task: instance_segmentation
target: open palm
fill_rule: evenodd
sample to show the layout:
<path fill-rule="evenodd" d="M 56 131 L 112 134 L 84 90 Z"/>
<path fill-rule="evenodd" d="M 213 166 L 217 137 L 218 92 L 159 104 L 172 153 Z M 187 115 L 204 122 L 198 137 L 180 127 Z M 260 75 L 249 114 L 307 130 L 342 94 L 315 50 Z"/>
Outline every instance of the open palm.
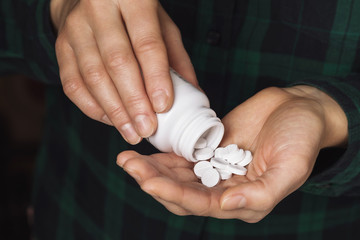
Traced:
<path fill-rule="evenodd" d="M 189 162 L 173 153 L 163 153 L 145 156 L 132 151 L 126 151 L 118 155 L 118 164 L 124 168 L 129 174 L 135 178 L 143 190 L 152 196 L 170 211 L 179 215 L 189 215 L 210 216 L 218 218 L 237 218 L 249 222 L 257 222 L 263 218 L 284 198 L 303 184 L 310 174 L 320 149 L 334 142 L 328 139 L 325 111 L 320 102 L 313 98 L 303 96 L 298 88 L 287 90 L 276 88 L 269 88 L 260 92 L 230 112 L 223 120 L 225 128 L 225 134 L 221 145 L 236 143 L 240 148 L 249 149 L 253 152 L 254 157 L 252 162 L 248 167 L 248 172 L 246 176 L 234 176 L 212 188 L 208 188 L 200 183 L 192 171 L 193 163 Z"/>

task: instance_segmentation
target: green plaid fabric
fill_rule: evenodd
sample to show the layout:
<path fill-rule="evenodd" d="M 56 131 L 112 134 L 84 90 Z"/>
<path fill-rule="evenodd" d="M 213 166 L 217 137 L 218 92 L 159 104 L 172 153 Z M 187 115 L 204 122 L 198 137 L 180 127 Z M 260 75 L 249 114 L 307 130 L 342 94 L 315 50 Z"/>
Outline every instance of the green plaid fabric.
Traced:
<path fill-rule="evenodd" d="M 360 239 L 360 4 L 360 0 L 262 0 L 171 0 L 163 1 L 163 6 L 181 30 L 184 43 L 192 59 L 200 84 L 209 97 L 213 109 L 222 117 L 233 108 L 260 90 L 269 86 L 283 87 L 298 84 L 307 84 L 320 88 L 337 100 L 347 114 L 349 125 L 349 143 L 346 149 L 324 149 L 320 154 L 311 177 L 302 188 L 284 199 L 265 219 L 255 224 L 248 224 L 238 220 L 222 220 L 211 218 L 191 216 L 181 217 L 172 214 L 150 197 L 141 191 L 136 183 L 115 164 L 116 155 L 123 150 L 132 148 L 144 154 L 152 153 L 156 150 L 145 142 L 133 147 L 127 145 L 116 130 L 87 118 L 65 97 L 59 84 L 54 48 L 55 37 L 52 31 L 49 18 L 48 0 L 0 0 L 0 73 L 21 72 L 47 83 L 47 111 L 44 136 L 36 167 L 33 200 L 35 211 L 35 230 L 37 239 L 126 239 L 172 239 L 287 239 Z"/>

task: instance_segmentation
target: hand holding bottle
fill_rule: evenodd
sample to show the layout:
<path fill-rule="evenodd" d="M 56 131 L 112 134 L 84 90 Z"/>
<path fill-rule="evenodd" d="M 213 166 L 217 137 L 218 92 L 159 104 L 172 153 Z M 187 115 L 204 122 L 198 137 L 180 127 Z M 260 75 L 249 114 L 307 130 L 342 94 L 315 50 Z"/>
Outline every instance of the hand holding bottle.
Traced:
<path fill-rule="evenodd" d="M 58 31 L 58 37 L 56 43 L 56 53 L 60 71 L 60 76 L 65 94 L 88 116 L 96 120 L 115 126 L 126 140 L 132 144 L 136 144 L 144 137 L 148 137 L 156 130 L 157 124 L 155 113 L 166 112 L 172 106 L 173 98 L 173 91 L 169 71 L 169 64 L 193 84 L 197 85 L 195 74 L 189 58 L 183 46 L 179 30 L 160 5 L 157 0 L 140 1 L 136 0 L 106 0 L 102 1 L 90 0 L 52 0 L 50 6 L 52 19 L 55 27 Z"/>
<path fill-rule="evenodd" d="M 193 164 L 173 154 L 166 154 L 162 153 L 149 156 L 144 156 L 132 151 L 126 151 L 118 155 L 117 163 L 136 179 L 143 190 L 151 195 L 171 212 L 180 215 L 191 215 L 210 216 L 218 218 L 235 218 L 250 222 L 257 222 L 263 218 L 283 199 L 301 186 L 310 175 L 320 149 L 326 147 L 344 145 L 347 140 L 347 119 L 339 105 L 330 97 L 321 91 L 309 86 L 298 86 L 284 89 L 270 88 L 263 90 L 230 112 L 223 120 L 225 128 L 225 134 L 222 142 L 223 146 L 235 142 L 239 147 L 252 150 L 254 157 L 248 168 L 247 176 L 234 176 L 212 188 L 208 188 L 199 183 L 192 170 Z"/>

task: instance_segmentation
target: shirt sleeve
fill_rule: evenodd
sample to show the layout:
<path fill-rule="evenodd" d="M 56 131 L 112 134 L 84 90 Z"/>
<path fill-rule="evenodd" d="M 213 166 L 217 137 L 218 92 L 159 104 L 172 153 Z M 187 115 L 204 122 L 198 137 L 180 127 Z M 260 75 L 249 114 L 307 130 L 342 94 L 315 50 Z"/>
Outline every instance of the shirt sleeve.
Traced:
<path fill-rule="evenodd" d="M 49 5 L 51 0 L 1 0 L 0 7 L 0 74 L 14 74 L 12 73 L 24 74 L 34 79 L 39 80 L 45 83 L 54 84 L 60 84 L 58 69 L 55 53 L 55 41 L 56 37 L 51 22 Z"/>
<path fill-rule="evenodd" d="M 310 79 L 295 83 L 298 84 L 306 84 L 317 88 L 325 92 L 340 104 L 346 115 L 348 120 L 348 143 L 345 149 L 332 149 L 321 151 L 315 165 L 313 173 L 301 189 L 304 191 L 320 195 L 335 196 L 345 195 L 348 196 L 360 196 L 360 74 L 353 74 L 341 79 L 336 78 L 316 79 Z"/>

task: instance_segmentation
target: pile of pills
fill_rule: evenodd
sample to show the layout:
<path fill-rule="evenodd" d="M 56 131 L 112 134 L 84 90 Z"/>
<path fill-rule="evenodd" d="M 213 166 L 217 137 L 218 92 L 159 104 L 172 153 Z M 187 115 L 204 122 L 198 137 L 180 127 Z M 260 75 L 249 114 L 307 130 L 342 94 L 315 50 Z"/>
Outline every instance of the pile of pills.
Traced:
<path fill-rule="evenodd" d="M 222 180 L 230 179 L 233 174 L 238 175 L 246 175 L 247 169 L 244 167 L 252 161 L 252 156 L 251 152 L 247 150 L 239 149 L 236 144 L 231 144 L 225 147 L 218 147 L 215 151 L 211 148 L 207 146 L 206 139 L 200 138 L 195 145 L 194 157 L 197 161 L 194 167 L 194 172 L 197 177 L 201 179 L 202 184 L 208 187 L 212 187 L 218 184 Z"/>

